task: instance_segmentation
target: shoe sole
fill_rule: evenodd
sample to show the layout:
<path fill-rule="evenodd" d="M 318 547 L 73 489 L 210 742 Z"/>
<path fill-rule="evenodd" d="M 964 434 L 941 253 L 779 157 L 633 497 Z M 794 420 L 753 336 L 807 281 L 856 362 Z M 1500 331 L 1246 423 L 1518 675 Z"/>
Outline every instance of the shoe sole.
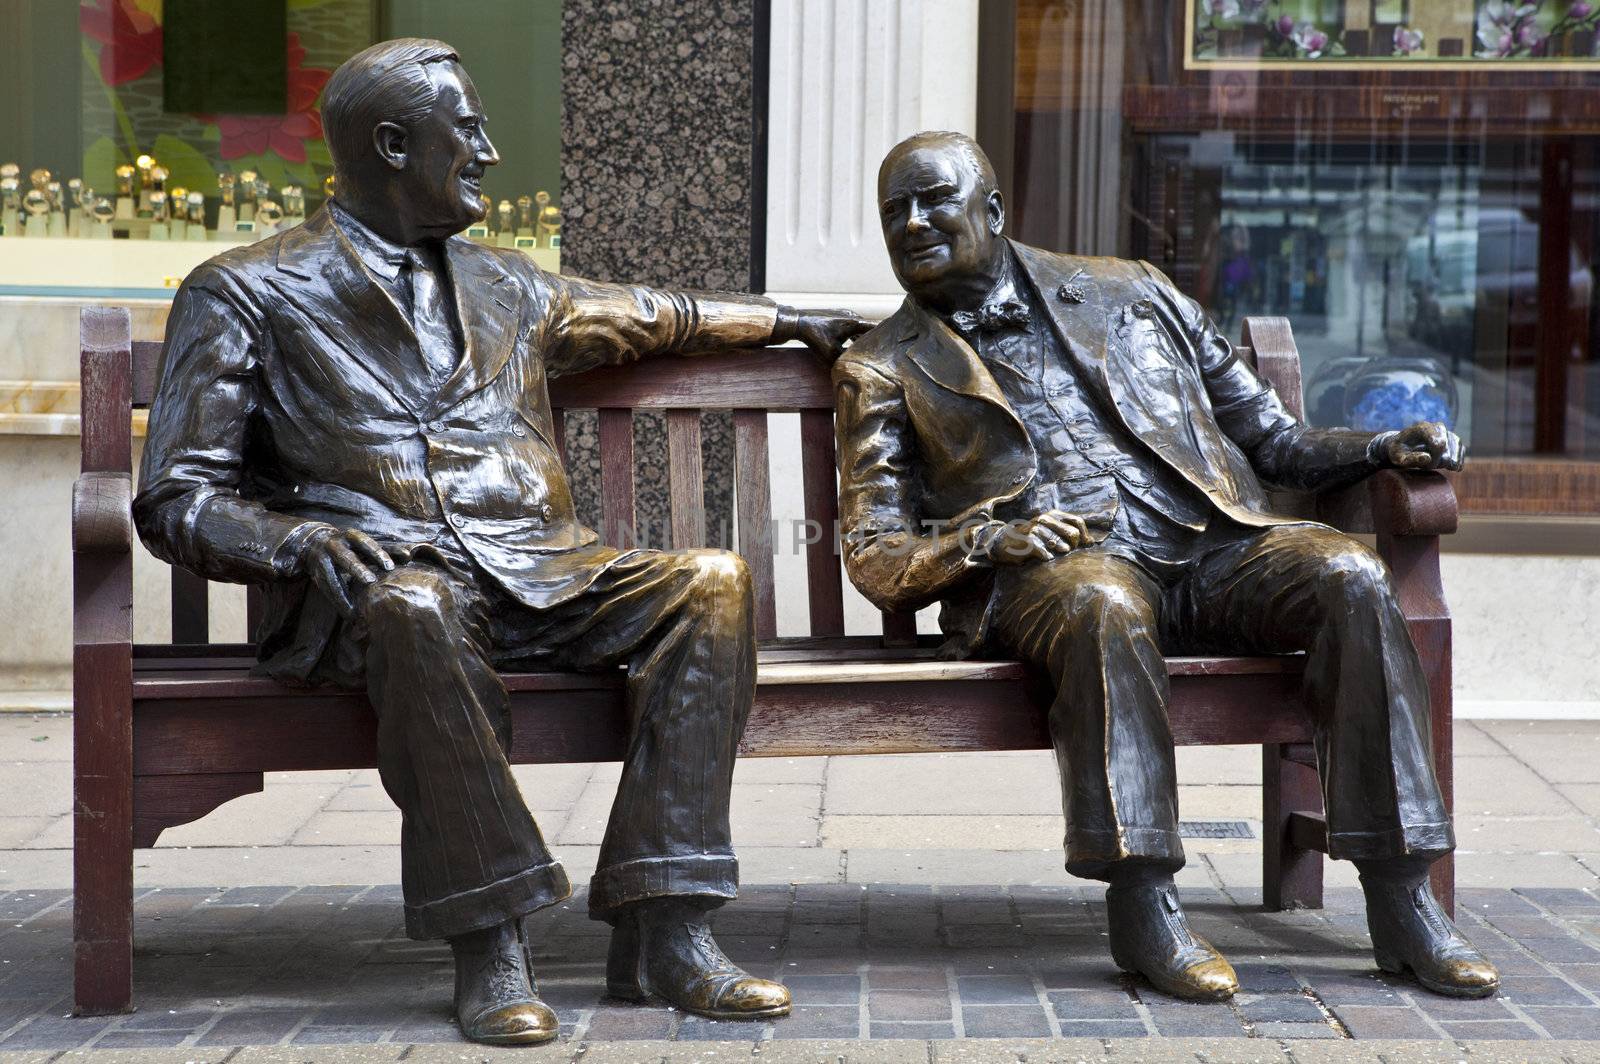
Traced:
<path fill-rule="evenodd" d="M 689 1008 L 653 992 L 645 992 L 633 987 L 619 986 L 608 983 L 607 988 L 608 996 L 634 1004 L 661 1003 L 694 1015 L 715 1020 L 756 1020 L 774 1018 L 790 1015 L 792 1004 L 751 1011 L 706 1011 Z"/>
<path fill-rule="evenodd" d="M 559 1030 L 547 1032 L 532 1032 L 516 1035 L 490 1036 L 474 1038 L 463 1031 L 463 1037 L 472 1043 L 496 1046 L 516 1046 L 540 1044 L 555 1040 L 559 1035 Z"/>
<path fill-rule="evenodd" d="M 1470 999 L 1486 998 L 1494 995 L 1499 989 L 1499 982 L 1485 987 L 1464 987 L 1439 983 L 1420 974 L 1409 963 L 1382 956 L 1374 958 L 1379 969 L 1387 973 L 1409 978 L 1431 992 L 1448 997 Z"/>

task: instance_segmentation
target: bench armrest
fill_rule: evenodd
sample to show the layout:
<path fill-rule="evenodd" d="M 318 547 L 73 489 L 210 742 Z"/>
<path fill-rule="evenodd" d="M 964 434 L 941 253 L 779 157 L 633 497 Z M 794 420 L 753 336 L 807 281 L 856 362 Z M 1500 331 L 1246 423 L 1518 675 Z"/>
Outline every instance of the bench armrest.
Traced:
<path fill-rule="evenodd" d="M 76 554 L 115 554 L 132 552 L 133 526 L 131 511 L 131 478 L 129 473 L 88 472 L 81 475 L 74 484 L 72 499 L 72 547 Z"/>
<path fill-rule="evenodd" d="M 1316 498 L 1317 518 L 1345 532 L 1385 534 L 1399 536 L 1435 536 L 1453 533 L 1458 528 L 1459 510 L 1453 486 L 1443 474 L 1435 471 L 1413 472 L 1385 469 L 1347 487 L 1319 494 Z"/>

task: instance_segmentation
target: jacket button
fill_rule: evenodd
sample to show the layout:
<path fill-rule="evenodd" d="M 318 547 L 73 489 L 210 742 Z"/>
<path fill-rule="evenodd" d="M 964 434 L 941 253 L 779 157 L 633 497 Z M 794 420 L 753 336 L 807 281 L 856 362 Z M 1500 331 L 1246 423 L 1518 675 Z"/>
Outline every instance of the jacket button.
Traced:
<path fill-rule="evenodd" d="M 431 431 L 435 433 L 442 433 L 445 429 L 445 424 L 441 421 L 436 420 L 429 423 L 427 427 Z"/>
<path fill-rule="evenodd" d="M 554 513 L 553 507 L 548 503 L 541 506 L 539 512 L 540 517 L 544 522 L 548 523 L 553 519 Z"/>
<path fill-rule="evenodd" d="M 512 429 L 513 435 L 519 438 L 526 438 L 526 430 L 520 425 L 514 425 Z"/>
<path fill-rule="evenodd" d="M 1132 310 L 1135 316 L 1142 318 L 1150 318 L 1154 316 L 1155 312 L 1154 304 L 1150 300 L 1142 299 L 1132 303 Z"/>
<path fill-rule="evenodd" d="M 1019 485 L 1025 483 L 1028 478 L 1026 474 L 1019 474 L 1014 477 L 1012 481 L 1012 485 Z"/>
<path fill-rule="evenodd" d="M 460 515 L 452 513 L 448 515 L 447 520 L 453 526 L 459 527 L 462 522 L 462 519 Z"/>

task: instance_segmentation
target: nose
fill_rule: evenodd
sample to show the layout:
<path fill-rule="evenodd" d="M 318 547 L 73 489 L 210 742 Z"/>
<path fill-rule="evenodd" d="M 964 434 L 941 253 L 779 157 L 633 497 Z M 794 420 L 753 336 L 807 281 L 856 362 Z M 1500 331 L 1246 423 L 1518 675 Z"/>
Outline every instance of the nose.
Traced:
<path fill-rule="evenodd" d="M 501 159 L 500 155 L 490 140 L 486 132 L 480 131 L 474 160 L 483 166 L 497 165 Z"/>
<path fill-rule="evenodd" d="M 931 227 L 926 210 L 919 205 L 913 204 L 908 211 L 905 227 L 908 233 L 917 234 L 927 231 Z"/>

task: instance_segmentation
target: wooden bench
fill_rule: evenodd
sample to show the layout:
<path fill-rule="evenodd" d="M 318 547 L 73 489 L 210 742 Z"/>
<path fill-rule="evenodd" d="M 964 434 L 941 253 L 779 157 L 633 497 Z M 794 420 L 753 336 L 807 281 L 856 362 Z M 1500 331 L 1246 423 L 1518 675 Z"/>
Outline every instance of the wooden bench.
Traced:
<path fill-rule="evenodd" d="M 131 1007 L 133 848 L 153 846 L 165 828 L 195 820 L 232 798 L 263 789 L 263 772 L 374 767 L 376 719 L 362 696 L 331 689 L 290 689 L 250 674 L 252 646 L 208 643 L 207 582 L 182 570 L 172 572 L 172 644 L 136 646 L 132 640 L 131 416 L 154 392 L 160 344 L 131 341 L 128 313 L 120 308 L 91 308 L 82 315 L 82 474 L 74 490 L 75 998 L 79 1013 L 113 1013 Z M 737 535 L 755 578 L 760 652 L 758 693 L 740 753 L 781 756 L 1038 749 L 1050 746 L 1038 689 L 1017 662 L 939 662 L 909 615 L 884 616 L 881 636 L 845 636 L 841 565 L 830 536 L 805 548 L 810 636 L 777 639 L 768 460 L 768 414 L 800 414 L 805 518 L 832 530 L 837 517 L 832 390 L 826 368 L 801 350 L 769 349 L 657 361 L 555 381 L 551 397 L 558 410 L 598 409 L 604 530 L 632 523 L 634 510 L 633 410 L 666 413 L 673 542 L 695 545 L 702 493 L 700 410 L 731 409 L 734 429 Z M 1264 769 L 1264 900 L 1267 907 L 1320 906 L 1325 835 L 1310 729 L 1300 697 L 1301 661 L 1292 657 L 1171 658 L 1171 727 L 1179 744 L 1261 744 Z M 1438 774 L 1449 802 L 1451 773 L 1450 623 L 1439 584 L 1437 536 L 1456 526 L 1455 495 L 1442 475 L 1383 473 L 1334 497 L 1283 501 L 1352 531 L 1377 532 L 1430 677 Z M 536 672 L 506 675 L 516 721 L 511 757 L 520 763 L 619 759 L 623 749 L 622 675 Z M 1248 319 L 1242 352 L 1299 412 L 1299 361 L 1286 320 Z M 1441 861 L 1435 886 L 1449 905 L 1452 868 Z"/>

